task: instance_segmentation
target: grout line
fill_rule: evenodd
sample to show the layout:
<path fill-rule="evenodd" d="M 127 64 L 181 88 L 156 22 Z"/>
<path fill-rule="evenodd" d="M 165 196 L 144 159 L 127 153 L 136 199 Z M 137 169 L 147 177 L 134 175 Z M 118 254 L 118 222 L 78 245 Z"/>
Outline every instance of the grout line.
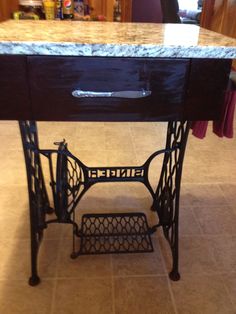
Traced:
<path fill-rule="evenodd" d="M 139 161 L 136 147 L 134 138 L 134 134 L 132 129 L 132 125 L 130 125 L 129 132 L 131 138 L 133 149 L 134 154 L 136 162 L 136 164 L 139 164 Z"/>
<path fill-rule="evenodd" d="M 198 237 L 203 238 L 214 238 L 212 239 L 220 237 L 222 238 L 222 236 L 226 237 L 230 237 L 235 236 L 235 233 L 231 234 L 224 234 L 220 233 L 222 234 L 180 234 L 179 236 L 180 240 L 182 238 L 191 238 L 193 237 L 200 238 Z M 165 239 L 164 235 L 159 236 L 164 239 Z"/>
<path fill-rule="evenodd" d="M 145 277 L 150 278 L 154 277 L 158 278 L 162 277 L 166 277 L 167 273 L 163 272 L 163 274 L 151 274 L 135 275 L 121 275 L 113 276 L 113 278 L 118 278 L 122 279 L 131 278 L 147 278 Z"/>
<path fill-rule="evenodd" d="M 219 184 L 218 185 L 220 190 L 227 205 L 228 206 L 232 208 L 233 206 L 229 200 L 228 199 L 225 193 L 221 187 L 222 184 L 224 184 L 226 183 L 223 183 Z"/>
<path fill-rule="evenodd" d="M 137 156 L 136 147 L 134 139 L 134 136 L 132 131 L 132 127 L 130 124 L 129 129 L 129 135 L 131 139 L 132 145 L 132 149 L 134 153 L 135 157 L 136 164 L 138 164 L 138 160 Z"/>
<path fill-rule="evenodd" d="M 212 182 L 213 181 L 195 182 L 182 181 L 181 185 L 182 187 L 188 185 L 195 185 L 208 186 L 223 185 L 221 184 L 226 185 L 224 184 L 232 185 L 236 185 L 236 181 L 219 181 L 221 182 L 216 181 Z M 183 178 L 184 180 L 184 177 Z"/>
<path fill-rule="evenodd" d="M 221 276 L 222 282 L 227 295 L 228 295 L 229 298 L 233 309 L 236 311 L 236 306 L 232 298 L 228 288 L 225 284 L 224 279 L 222 276 L 221 274 Z"/>
<path fill-rule="evenodd" d="M 59 238 L 58 249 L 56 258 L 55 273 L 55 280 L 53 290 L 51 304 L 50 314 L 53 314 L 54 312 L 56 296 L 57 285 L 58 271 L 58 267 L 60 256 L 60 248 L 62 247 L 61 244 L 63 240 L 62 235 L 62 230 Z"/>
<path fill-rule="evenodd" d="M 110 256 L 111 276 L 111 285 L 112 291 L 111 289 L 112 295 L 112 313 L 115 314 L 115 287 L 114 282 L 113 267 L 113 262 L 112 253 Z"/>
<path fill-rule="evenodd" d="M 90 277 L 78 277 L 72 276 L 74 277 L 56 277 L 58 278 L 50 277 L 43 277 L 42 282 L 39 284 L 43 285 L 43 282 L 48 281 L 53 281 L 72 280 L 78 280 L 82 279 L 91 280 L 97 280 L 106 279 L 110 278 L 110 276 Z M 163 274 L 154 274 L 134 275 L 123 275 L 113 276 L 113 279 L 119 278 L 123 279 L 130 278 L 151 278 L 149 277 L 162 278 L 168 276 L 168 273 L 163 272 Z M 211 273 L 206 273 L 208 272 L 202 273 L 198 273 L 199 276 L 210 277 L 219 276 L 232 275 L 236 275 L 236 270 L 231 270 L 233 271 L 219 271 Z M 15 282 L 26 282 L 25 278 L 21 278 L 17 279 L 10 279 L 10 281 Z M 192 272 L 194 273 L 184 273 L 184 277 L 191 277 L 196 275 L 196 273 Z M 0 278 L 0 282 L 4 282 L 9 281 L 9 278 L 5 277 L 7 278 Z"/>
<path fill-rule="evenodd" d="M 85 276 L 74 276 L 68 277 L 70 276 L 65 276 L 57 277 L 56 279 L 57 281 L 66 280 L 78 280 L 76 281 L 81 280 L 96 280 L 107 279 L 111 278 L 111 275 L 95 276 L 89 276 L 83 275 Z M 47 276 L 46 278 L 48 278 Z M 1 282 L 1 278 L 0 280 Z"/>
<path fill-rule="evenodd" d="M 164 257 L 162 252 L 160 242 L 159 244 L 160 239 L 158 237 L 157 239 L 158 245 L 160 252 L 160 256 L 163 266 L 164 269 L 166 274 L 167 274 L 166 276 L 168 288 L 170 295 L 175 314 L 178 314 L 178 312 L 174 296 L 171 286 L 171 285 L 168 275 L 169 273 L 167 269 Z"/>
<path fill-rule="evenodd" d="M 50 314 L 53 314 L 54 312 L 54 308 L 56 296 L 57 280 L 55 277 L 54 282 L 53 288 L 51 301 Z"/>
<path fill-rule="evenodd" d="M 174 294 L 171 286 L 170 280 L 167 275 L 167 283 L 171 299 L 175 314 L 178 314 L 177 306 L 175 300 Z"/>
<path fill-rule="evenodd" d="M 191 210 L 196 223 L 198 225 L 200 232 L 200 236 L 204 236 L 205 235 L 203 231 L 203 227 L 202 229 L 200 222 L 195 214 L 195 213 L 193 209 L 193 208 L 190 207 L 192 206 L 189 206 L 190 210 Z"/>

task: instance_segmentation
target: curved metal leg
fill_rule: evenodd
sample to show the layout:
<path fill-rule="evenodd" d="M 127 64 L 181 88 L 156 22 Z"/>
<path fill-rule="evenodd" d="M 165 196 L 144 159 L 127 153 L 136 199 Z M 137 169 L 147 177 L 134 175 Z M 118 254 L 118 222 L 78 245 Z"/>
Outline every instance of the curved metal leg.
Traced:
<path fill-rule="evenodd" d="M 19 124 L 21 135 L 25 159 L 27 175 L 29 197 L 30 213 L 31 239 L 31 271 L 32 273 L 29 279 L 29 285 L 33 286 L 37 285 L 40 281 L 38 274 L 37 267 L 37 259 L 39 247 L 43 236 L 43 229 L 46 228 L 45 215 L 50 211 L 49 200 L 47 194 L 43 176 L 39 153 L 37 152 L 38 148 L 38 140 L 36 123 L 33 121 L 20 121 Z"/>
<path fill-rule="evenodd" d="M 181 180 L 182 170 L 185 151 L 189 131 L 190 123 L 188 122 L 180 122 L 174 121 L 168 123 L 166 146 L 166 152 L 164 158 L 160 179 L 157 188 L 154 201 L 152 206 L 152 210 L 156 210 L 163 229 L 164 235 L 170 245 L 171 253 L 172 251 L 173 263 L 172 270 L 169 275 L 170 279 L 175 281 L 180 279 L 180 275 L 178 269 L 178 261 L 179 257 L 178 246 L 178 236 L 179 214 L 179 204 Z M 175 150 L 170 149 L 177 146 L 179 148 Z"/>

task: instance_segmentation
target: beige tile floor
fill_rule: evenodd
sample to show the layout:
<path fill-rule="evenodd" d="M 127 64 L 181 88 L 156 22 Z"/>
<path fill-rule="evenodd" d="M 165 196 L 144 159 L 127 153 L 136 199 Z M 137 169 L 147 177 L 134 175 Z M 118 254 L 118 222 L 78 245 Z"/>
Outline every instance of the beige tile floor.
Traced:
<path fill-rule="evenodd" d="M 52 314 L 57 313 L 90 314 L 160 314 L 176 313 L 181 314 L 215 314 L 236 313 L 236 140 L 219 139 L 209 130 L 207 138 L 203 142 L 190 136 L 186 156 L 183 175 L 180 222 L 180 262 L 181 280 L 177 282 L 170 282 L 167 275 L 171 265 L 170 254 L 165 241 L 160 232 L 158 237 L 154 237 L 155 252 L 151 254 L 92 256 L 84 256 L 74 260 L 70 260 L 71 244 L 71 230 L 66 226 L 50 226 L 45 233 L 45 240 L 41 246 L 39 268 L 42 282 L 39 286 L 32 288 L 27 285 L 30 264 L 29 251 L 28 201 L 24 163 L 17 122 L 0 122 L 0 129 L 0 253 L 0 314 L 11 314 Z M 165 123 L 114 124 L 110 123 L 39 123 L 40 142 L 42 148 L 51 148 L 53 142 L 66 138 L 71 151 L 89 165 L 115 165 L 140 164 L 157 148 L 162 148 L 165 135 Z M 107 184 L 94 186 L 83 199 L 79 207 L 81 212 L 89 212 L 115 210 L 128 211 L 137 210 L 146 212 L 150 221 L 155 218 L 149 209 L 151 202 L 149 195 L 141 184 Z M 154 183 L 159 172 L 161 161 L 155 161 L 152 167 L 151 179 Z"/>

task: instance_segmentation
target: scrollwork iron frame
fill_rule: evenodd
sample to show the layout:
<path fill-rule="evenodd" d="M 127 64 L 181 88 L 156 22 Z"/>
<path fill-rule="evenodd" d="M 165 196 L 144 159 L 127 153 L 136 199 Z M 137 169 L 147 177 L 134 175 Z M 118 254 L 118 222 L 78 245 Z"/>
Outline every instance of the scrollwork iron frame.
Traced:
<path fill-rule="evenodd" d="M 167 131 L 166 144 L 164 149 L 154 152 L 143 165 L 139 166 L 115 167 L 88 167 L 84 164 L 68 150 L 65 140 L 56 144 L 58 145 L 58 149 L 39 149 L 37 127 L 35 121 L 19 121 L 26 166 L 29 196 L 31 231 L 31 266 L 32 274 L 29 280 L 30 285 L 37 285 L 40 281 L 37 269 L 37 257 L 40 244 L 43 237 L 43 230 L 51 223 L 68 223 L 73 225 L 73 245 L 72 258 L 82 254 L 83 248 L 76 252 L 75 247 L 75 237 L 84 238 L 83 225 L 79 226 L 75 220 L 75 210 L 81 199 L 91 186 L 97 183 L 106 182 L 140 182 L 144 184 L 152 196 L 153 201 L 152 210 L 157 212 L 159 223 L 145 229 L 148 235 L 156 231 L 158 227 L 162 227 L 165 237 L 169 243 L 173 259 L 173 266 L 169 276 L 173 280 L 178 280 L 180 277 L 178 269 L 178 237 L 179 207 L 180 187 L 184 155 L 186 146 L 189 128 L 189 123 L 184 121 L 172 121 L 168 123 Z M 160 178 L 156 190 L 153 189 L 149 181 L 148 174 L 150 165 L 153 159 L 164 153 L 163 163 Z M 50 204 L 43 173 L 41 161 L 42 156 L 46 157 L 48 161 L 53 206 Z M 46 219 L 47 213 L 55 213 L 56 219 Z M 56 166 L 53 165 L 53 155 L 56 154 Z M 117 214 L 111 214 L 116 220 Z M 110 253 L 108 249 L 105 253 Z M 147 251 L 151 251 L 149 247 Z M 139 213 L 136 215 L 143 215 Z"/>

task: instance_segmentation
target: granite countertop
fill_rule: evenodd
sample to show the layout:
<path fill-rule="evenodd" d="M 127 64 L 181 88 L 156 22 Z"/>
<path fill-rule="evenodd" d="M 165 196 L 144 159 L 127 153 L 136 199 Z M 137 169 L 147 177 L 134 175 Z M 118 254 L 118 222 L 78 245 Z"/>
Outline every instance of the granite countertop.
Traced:
<path fill-rule="evenodd" d="M 38 55 L 93 56 L 124 57 L 158 57 L 187 58 L 227 58 L 231 59 L 236 58 L 236 40 L 204 29 L 194 25 L 172 24 L 153 24 L 131 23 L 91 22 L 59 21 L 15 21 L 12 20 L 0 23 L 0 54 Z"/>

